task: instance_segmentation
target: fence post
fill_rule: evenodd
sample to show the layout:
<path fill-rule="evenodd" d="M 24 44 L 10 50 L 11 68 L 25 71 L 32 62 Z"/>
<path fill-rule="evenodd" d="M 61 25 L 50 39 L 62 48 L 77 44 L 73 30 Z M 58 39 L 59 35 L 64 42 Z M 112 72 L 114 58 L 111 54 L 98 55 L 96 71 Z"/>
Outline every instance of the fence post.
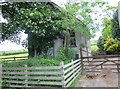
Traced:
<path fill-rule="evenodd" d="M 65 87 L 65 76 L 64 67 L 64 63 L 63 60 L 60 64 L 61 66 L 62 78 L 62 85 L 63 83 L 62 87 Z"/>
<path fill-rule="evenodd" d="M 101 71 L 103 69 L 103 65 L 101 63 Z"/>
<path fill-rule="evenodd" d="M 2 64 L 0 62 L 0 89 L 2 89 Z"/>
<path fill-rule="evenodd" d="M 25 71 L 24 69 L 25 75 L 25 87 L 27 87 L 29 85 L 27 84 L 28 80 L 27 69 L 27 65 L 25 65 Z"/>
<path fill-rule="evenodd" d="M 87 53 L 87 58 L 89 64 L 89 54 L 88 47 L 86 47 Z"/>
<path fill-rule="evenodd" d="M 119 74 L 120 73 L 119 68 L 119 64 L 117 64 L 117 69 Z"/>
<path fill-rule="evenodd" d="M 14 62 L 15 60 L 15 55 L 14 57 Z"/>
<path fill-rule="evenodd" d="M 73 69 L 71 70 L 74 70 L 74 64 L 72 64 Z M 71 63 L 73 63 L 73 59 L 72 58 Z"/>
<path fill-rule="evenodd" d="M 81 75 L 83 71 L 83 57 L 82 52 L 82 48 L 80 48 L 80 52 L 81 60 Z"/>

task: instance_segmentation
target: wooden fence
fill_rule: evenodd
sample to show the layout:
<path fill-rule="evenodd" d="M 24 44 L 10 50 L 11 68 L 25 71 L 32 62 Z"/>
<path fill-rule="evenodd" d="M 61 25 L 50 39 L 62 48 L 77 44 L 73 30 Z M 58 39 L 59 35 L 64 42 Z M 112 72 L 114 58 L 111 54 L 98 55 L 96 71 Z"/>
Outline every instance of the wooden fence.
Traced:
<path fill-rule="evenodd" d="M 82 50 L 84 49 L 80 48 L 81 60 L 82 70 L 86 71 L 87 72 L 95 72 L 99 73 L 103 68 L 109 68 L 114 72 L 120 73 L 120 55 L 97 55 L 91 56 L 93 55 L 89 56 L 85 56 L 82 54 L 88 53 L 86 54 L 90 54 L 92 53 L 85 51 L 87 50 Z"/>
<path fill-rule="evenodd" d="M 69 87 L 76 78 L 81 72 L 81 68 L 80 59 L 74 61 L 72 61 L 69 63 L 65 65 L 64 66 L 64 62 L 61 62 L 59 66 L 49 66 L 33 67 L 29 67 L 26 65 L 23 67 L 13 67 L 15 68 L 2 67 L 2 82 L 3 80 L 2 85 L 4 87 L 38 87 L 42 86 L 59 87 Z"/>
<path fill-rule="evenodd" d="M 8 57 L 0 58 L 1 59 L 3 60 L 1 61 L 15 61 L 20 59 L 21 60 L 28 59 L 28 56 L 24 56 L 18 57 L 12 56 L 14 57 Z"/>

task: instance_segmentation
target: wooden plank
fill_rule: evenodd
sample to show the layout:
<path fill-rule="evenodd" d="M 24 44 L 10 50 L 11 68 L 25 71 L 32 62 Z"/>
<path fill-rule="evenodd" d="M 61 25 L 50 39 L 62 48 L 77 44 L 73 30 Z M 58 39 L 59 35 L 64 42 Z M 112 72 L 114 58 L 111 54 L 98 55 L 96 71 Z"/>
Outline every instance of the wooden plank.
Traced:
<path fill-rule="evenodd" d="M 106 58 L 113 58 L 120 57 L 120 55 L 99 55 L 95 56 L 83 57 L 83 59 L 90 58 L 100 59 L 103 58 L 101 59 Z"/>
<path fill-rule="evenodd" d="M 47 77 L 43 76 L 27 76 L 29 77 L 21 76 L 7 76 L 3 75 L 2 78 L 15 79 L 27 79 L 25 78 L 29 79 L 33 79 L 37 80 L 35 79 L 44 80 L 62 80 L 62 77 L 58 76 L 59 77 L 55 77 L 49 76 L 50 77 L 45 76 Z"/>
<path fill-rule="evenodd" d="M 98 62 L 105 61 L 105 59 L 101 60 L 100 58 L 100 60 L 96 59 L 93 59 L 92 62 Z M 118 61 L 119 63 L 120 60 L 113 59 L 109 59 L 107 60 Z"/>
<path fill-rule="evenodd" d="M 20 58 L 28 58 L 28 56 L 16 57 L 12 56 L 14 57 L 5 57 L 0 59 L 9 59 Z"/>
<path fill-rule="evenodd" d="M 27 70 L 50 70 L 57 69 L 61 69 L 61 66 L 41 66 L 39 67 L 27 67 Z M 2 71 L 3 70 L 24 70 L 26 68 L 24 67 L 19 67 L 13 68 L 3 67 Z"/>
<path fill-rule="evenodd" d="M 96 68 L 93 70 L 101 70 L 101 68 Z M 112 70 L 117 70 L 117 68 L 109 68 Z M 85 68 L 87 69 L 84 70 L 91 70 L 89 69 Z M 103 67 L 103 69 L 104 69 L 104 68 Z"/>
<path fill-rule="evenodd" d="M 27 81 L 26 84 L 34 84 L 47 85 L 62 85 L 62 82 L 55 82 L 43 81 Z M 6 82 L 10 83 L 23 84 L 24 84 L 24 81 L 18 81 L 12 80 L 14 81 L 10 80 L 6 80 Z"/>
<path fill-rule="evenodd" d="M 67 79 L 65 83 L 67 84 L 71 79 L 72 81 L 72 77 L 73 78 L 79 73 L 80 69 L 78 69 L 74 74 Z"/>
<path fill-rule="evenodd" d="M 3 67 L 2 71 L 3 70 L 6 70 L 4 71 L 11 70 L 24 70 L 26 68 L 24 67 L 19 67 L 13 68 Z"/>
<path fill-rule="evenodd" d="M 75 67 L 79 65 L 80 65 L 79 61 L 78 63 L 73 66 L 72 66 L 69 68 L 65 70 L 65 74 L 69 71 L 73 69 Z"/>
<path fill-rule="evenodd" d="M 66 86 L 67 87 L 69 87 L 72 83 L 79 75 L 81 73 L 78 73 Z"/>
<path fill-rule="evenodd" d="M 102 71 L 85 71 L 88 72 L 96 72 L 100 73 Z M 117 72 L 112 72 L 115 73 L 119 73 Z"/>
<path fill-rule="evenodd" d="M 65 80 L 67 78 L 78 69 L 81 67 L 79 66 L 77 67 L 66 75 L 65 76 Z"/>
<path fill-rule="evenodd" d="M 78 60 L 73 61 L 73 65 L 74 64 L 78 62 L 80 62 L 80 59 L 76 59 Z"/>
<path fill-rule="evenodd" d="M 21 89 L 32 88 L 32 87 L 36 88 L 38 86 L 28 86 L 26 87 L 23 85 L 24 86 L 20 85 L 9 85 L 8 87 L 15 87 L 12 89 L 17 88 L 21 88 L 19 89 L 23 88 Z M 8 86 L 4 86 L 6 87 Z"/>
<path fill-rule="evenodd" d="M 47 71 L 43 72 L 26 72 L 28 73 L 22 72 L 2 72 L 2 74 L 21 74 L 25 75 L 26 74 L 31 74 L 29 75 L 36 74 L 47 75 L 51 74 L 49 75 L 55 75 L 62 74 L 61 70 L 59 73 L 59 71 L 57 72 L 52 71 L 54 72 L 51 71 L 49 72 L 50 71 L 46 72 Z"/>
<path fill-rule="evenodd" d="M 62 68 L 66 68 L 72 65 L 74 63 L 72 62 L 70 63 L 69 63 L 63 66 L 65 67 Z"/>
<path fill-rule="evenodd" d="M 61 69 L 61 66 L 42 66 L 40 67 L 28 67 L 28 70 L 52 70 L 57 69 Z"/>
<path fill-rule="evenodd" d="M 103 66 L 116 66 L 116 64 L 103 64 Z M 83 65 L 86 66 L 96 66 L 91 64 L 89 65 Z"/>
<path fill-rule="evenodd" d="M 12 87 L 14 88 L 12 89 L 16 88 L 25 89 L 30 89 L 28 88 L 33 89 L 37 89 L 35 88 L 40 89 L 52 89 L 51 87 L 41 86 L 34 86 L 36 85 L 32 86 L 34 85 L 30 86 L 32 85 L 26 87 L 23 85 L 24 86 L 20 85 L 13 85 L 13 84 L 7 87 Z M 54 86 L 53 88 L 56 89 Z M 4 88 L 7 89 L 9 88 Z M 4 86 L 6 87 L 8 86 Z M 60 88 L 56 88 L 58 89 Z"/>
<path fill-rule="evenodd" d="M 103 62 L 107 60 L 101 61 L 103 60 L 99 61 L 91 61 L 92 63 L 97 62 Z M 89 62 L 87 61 L 82 61 L 85 62 Z"/>

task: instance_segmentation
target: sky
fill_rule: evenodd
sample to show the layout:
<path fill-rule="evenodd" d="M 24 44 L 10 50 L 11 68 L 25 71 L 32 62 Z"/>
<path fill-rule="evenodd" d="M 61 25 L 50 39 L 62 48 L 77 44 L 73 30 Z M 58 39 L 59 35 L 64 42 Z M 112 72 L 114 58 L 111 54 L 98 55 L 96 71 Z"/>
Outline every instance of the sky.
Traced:
<path fill-rule="evenodd" d="M 3 43 L 1 44 L 0 45 L 0 51 L 5 51 L 14 50 L 25 49 L 20 45 L 15 44 L 17 43 L 13 43 L 7 40 Z M 64 4 L 63 3 L 65 4 L 67 1 L 71 1 L 69 0 L 50 0 L 52 1 L 58 5 L 60 6 Z M 110 5 L 113 6 L 118 6 L 118 3 L 120 0 L 107 0 Z M 100 37 L 98 36 L 101 36 L 101 32 L 99 30 L 97 33 L 96 31 L 96 36 L 91 40 L 96 40 Z M 23 39 L 27 37 L 27 35 L 23 35 L 22 37 Z M 3 21 L 4 21 L 1 16 L 0 15 L 0 20 Z M 81 0 L 76 0 L 78 1 L 79 1 Z M 75 1 L 75 0 L 74 0 L 74 1 Z"/>

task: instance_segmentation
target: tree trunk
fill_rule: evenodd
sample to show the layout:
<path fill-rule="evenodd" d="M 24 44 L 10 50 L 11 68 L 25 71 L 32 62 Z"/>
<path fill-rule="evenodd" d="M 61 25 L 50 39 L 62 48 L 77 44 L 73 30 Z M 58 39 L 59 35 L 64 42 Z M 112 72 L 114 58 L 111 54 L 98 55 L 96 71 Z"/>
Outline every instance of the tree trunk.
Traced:
<path fill-rule="evenodd" d="M 70 45 L 70 34 L 68 30 L 66 34 L 65 34 L 64 47 L 68 48 Z"/>
<path fill-rule="evenodd" d="M 32 35 L 29 31 L 28 36 L 28 50 L 29 58 L 34 57 L 34 46 L 33 46 L 31 41 Z"/>
<path fill-rule="evenodd" d="M 68 56 L 68 49 L 70 45 L 70 34 L 68 30 L 65 36 L 64 46 L 65 50 L 65 56 Z"/>

